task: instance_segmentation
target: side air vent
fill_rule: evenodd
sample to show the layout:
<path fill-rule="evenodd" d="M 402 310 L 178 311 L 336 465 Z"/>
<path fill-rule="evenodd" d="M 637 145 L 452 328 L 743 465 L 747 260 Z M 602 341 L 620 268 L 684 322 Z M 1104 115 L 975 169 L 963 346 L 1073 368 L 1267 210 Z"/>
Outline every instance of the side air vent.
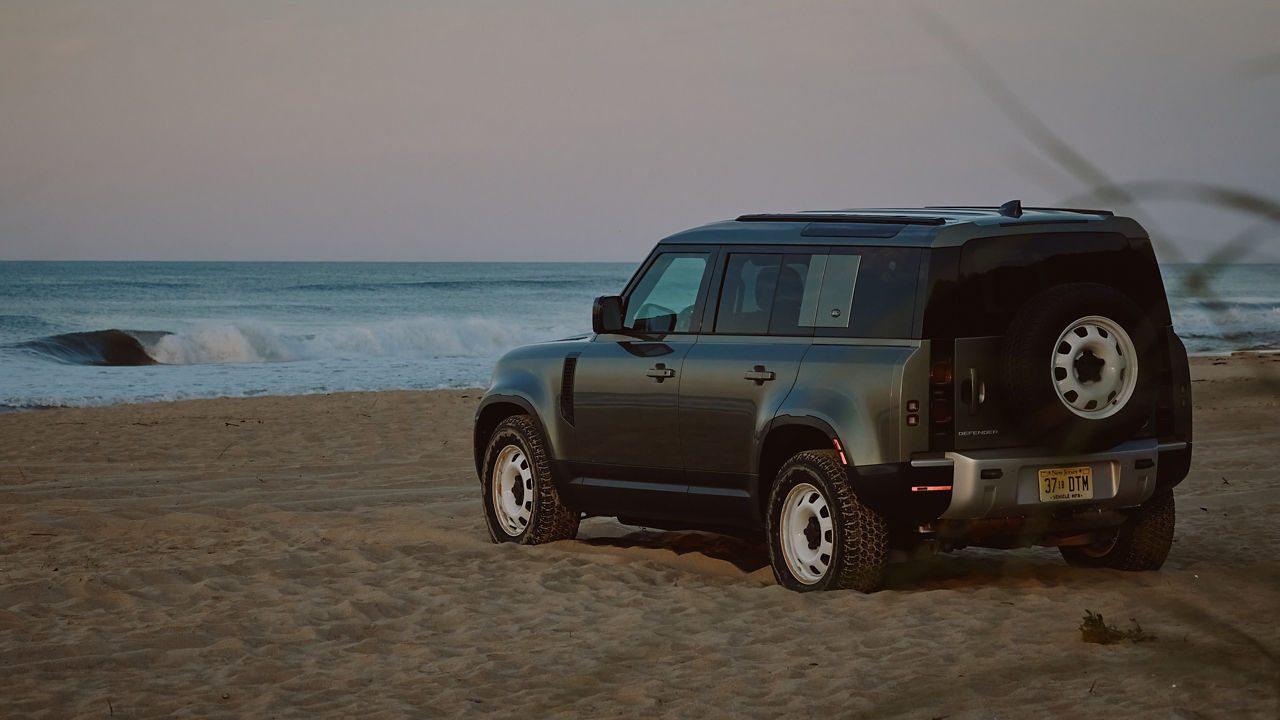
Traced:
<path fill-rule="evenodd" d="M 560 413 L 563 419 L 570 425 L 574 425 L 574 377 L 576 369 L 577 359 L 580 353 L 570 353 L 565 359 L 563 367 L 560 397 Z"/>

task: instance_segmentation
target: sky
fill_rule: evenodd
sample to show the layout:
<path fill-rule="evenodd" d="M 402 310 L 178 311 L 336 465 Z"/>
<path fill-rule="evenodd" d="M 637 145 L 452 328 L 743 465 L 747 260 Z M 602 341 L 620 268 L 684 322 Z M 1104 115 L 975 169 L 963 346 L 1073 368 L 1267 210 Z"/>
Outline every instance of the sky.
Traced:
<path fill-rule="evenodd" d="M 1214 256 L 1235 233 L 1259 228 L 1259 218 L 1164 193 L 1142 192 L 1135 207 L 1085 197 L 1099 176 L 1116 183 L 1208 183 L 1280 200 L 1280 2 L 1223 0 L 864 2 L 678 0 L 402 1 L 258 0 L 0 0 L 0 260 L 385 260 L 638 261 L 663 235 L 748 212 L 942 204 L 1103 205 L 1147 222 L 1162 261 L 1198 261 Z M 1076 175 L 990 91 L 993 81 L 1095 170 Z M 1239 259 L 1280 261 L 1280 225 L 1262 223 L 1262 241 Z"/>

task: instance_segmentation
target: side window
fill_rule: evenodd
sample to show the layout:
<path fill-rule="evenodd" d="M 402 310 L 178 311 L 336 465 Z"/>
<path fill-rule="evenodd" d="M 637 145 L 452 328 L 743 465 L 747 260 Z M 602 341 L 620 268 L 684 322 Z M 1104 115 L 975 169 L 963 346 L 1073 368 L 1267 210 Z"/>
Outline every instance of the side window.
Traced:
<path fill-rule="evenodd" d="M 782 254 L 774 253 L 733 253 L 728 256 L 713 331 L 720 334 L 888 338 L 911 337 L 921 251 L 914 248 L 860 247 L 856 248 L 832 248 L 830 252 Z"/>
<path fill-rule="evenodd" d="M 627 300 L 624 322 L 625 327 L 640 332 L 662 333 L 673 332 L 690 332 L 694 308 L 697 302 L 698 294 L 708 263 L 708 253 L 663 253 L 654 263 L 640 280 Z"/>
<path fill-rule="evenodd" d="M 758 254 L 734 253 L 729 256 L 716 315 L 715 332 L 722 334 L 765 334 L 769 328 L 772 305 L 779 278 L 782 256 L 778 254 Z"/>
<path fill-rule="evenodd" d="M 803 253 L 785 255 L 772 253 L 736 253 L 729 254 L 713 331 L 720 334 L 779 335 L 810 335 L 814 326 L 826 256 Z"/>
<path fill-rule="evenodd" d="M 820 290 L 814 293 L 814 309 L 812 324 L 820 328 L 847 328 L 851 322 L 853 299 L 861 263 L 861 256 L 854 254 L 833 254 L 820 257 L 823 262 Z"/>
<path fill-rule="evenodd" d="M 832 316 L 831 309 L 840 307 L 839 293 L 831 297 L 830 287 L 833 283 L 828 274 L 833 272 L 832 263 L 826 254 L 791 254 L 785 255 L 769 333 L 780 335 L 810 335 L 814 327 L 824 327 Z M 849 315 L 846 301 L 842 309 L 833 316 L 838 319 Z M 856 265 L 852 276 L 856 278 Z"/>
<path fill-rule="evenodd" d="M 828 301 L 828 289 L 831 288 L 830 305 L 845 303 L 849 310 L 839 322 L 823 325 L 823 311 L 819 310 L 819 335 L 830 336 L 895 339 L 911 337 L 919 276 L 921 250 L 912 248 L 878 247 L 862 247 L 855 250 L 856 254 L 833 250 L 828 259 L 828 269 L 823 288 L 823 300 Z M 843 269 L 833 274 L 833 266 L 842 265 Z M 841 287 L 832 286 L 833 280 L 839 278 Z"/>

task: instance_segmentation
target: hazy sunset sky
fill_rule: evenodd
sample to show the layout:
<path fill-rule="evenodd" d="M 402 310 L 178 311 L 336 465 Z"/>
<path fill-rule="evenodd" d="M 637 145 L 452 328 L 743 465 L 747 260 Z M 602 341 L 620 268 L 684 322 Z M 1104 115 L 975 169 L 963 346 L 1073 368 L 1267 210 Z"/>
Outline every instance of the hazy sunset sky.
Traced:
<path fill-rule="evenodd" d="M 1280 2 L 832 2 L 622 1 L 446 2 L 0 0 L 0 259 L 213 260 L 639 260 L 661 235 L 746 212 L 937 204 L 1062 203 L 1088 189 L 1027 138 L 958 60 L 930 18 L 941 18 L 1044 123 L 1115 181 L 1195 180 L 1280 198 Z M 1141 207 L 1171 241 L 1161 259 L 1200 259 L 1254 219 L 1162 200 Z M 1280 259 L 1274 238 L 1255 259 Z"/>

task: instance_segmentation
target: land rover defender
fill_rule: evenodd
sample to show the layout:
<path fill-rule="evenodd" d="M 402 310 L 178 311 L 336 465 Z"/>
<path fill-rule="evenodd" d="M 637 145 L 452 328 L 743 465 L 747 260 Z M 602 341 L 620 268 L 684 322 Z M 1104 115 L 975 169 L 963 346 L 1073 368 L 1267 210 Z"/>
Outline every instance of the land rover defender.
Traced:
<path fill-rule="evenodd" d="M 940 207 L 746 215 L 679 233 L 660 241 L 620 294 L 596 299 L 591 336 L 516 348 L 498 362 L 475 419 L 474 454 L 489 535 L 496 542 L 541 543 L 575 537 L 581 517 L 608 516 L 627 524 L 669 529 L 700 529 L 764 537 L 777 581 L 793 590 L 878 589 L 889 549 L 1056 546 L 1070 565 L 1138 570 L 1158 570 L 1170 549 L 1174 523 L 1173 489 L 1188 473 L 1192 443 L 1190 383 L 1186 351 L 1172 327 L 1166 295 L 1150 240 L 1138 222 L 1103 211 L 1027 207 L 1015 201 L 999 207 Z"/>

